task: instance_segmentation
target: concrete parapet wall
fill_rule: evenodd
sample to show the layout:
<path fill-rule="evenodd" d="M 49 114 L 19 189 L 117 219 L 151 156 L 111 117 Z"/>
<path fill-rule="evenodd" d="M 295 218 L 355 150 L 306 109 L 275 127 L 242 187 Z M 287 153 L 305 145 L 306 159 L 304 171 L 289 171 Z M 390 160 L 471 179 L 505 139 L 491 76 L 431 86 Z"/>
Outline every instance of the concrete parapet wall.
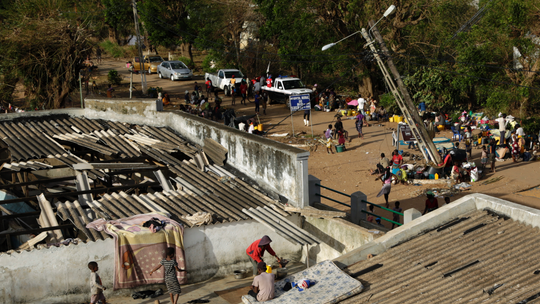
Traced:
<path fill-rule="evenodd" d="M 309 255 L 310 265 L 326 260 L 334 259 L 363 245 L 373 241 L 373 234 L 369 233 L 366 229 L 345 220 L 337 218 L 331 219 L 326 219 L 307 217 L 302 225 L 304 229 L 320 239 L 323 243 L 309 248 Z M 304 249 L 302 260 L 305 261 L 305 251 Z"/>
<path fill-rule="evenodd" d="M 129 99 L 107 98 L 100 98 L 98 99 L 85 99 L 85 109 L 96 111 L 111 111 L 119 114 L 130 115 L 142 115 L 144 116 L 156 112 L 156 99 Z"/>
<path fill-rule="evenodd" d="M 129 289 L 112 291 L 114 272 L 114 240 L 107 240 L 31 251 L 12 254 L 0 254 L 0 303 L 10 304 L 15 303 L 77 303 L 88 302 L 90 295 L 90 271 L 87 267 L 88 262 L 95 261 L 99 264 L 99 274 L 105 286 L 109 288 L 105 292 L 105 296 L 118 295 L 129 295 L 135 290 Z M 268 235 L 273 240 L 272 246 L 278 255 L 295 262 L 300 261 L 301 253 L 300 245 L 293 244 L 267 229 L 264 225 L 252 220 L 228 223 L 189 228 L 184 230 L 184 242 L 188 281 L 192 283 L 200 282 L 215 276 L 231 275 L 235 269 L 252 269 L 245 251 L 250 244 L 264 235 Z M 264 258 L 269 264 L 276 261 L 267 252 Z M 298 216 L 291 216 L 291 221 L 298 222 Z M 142 287 L 137 289 L 152 289 L 152 285 Z"/>
<path fill-rule="evenodd" d="M 67 115 L 92 119 L 100 119 L 116 121 L 134 124 L 142 124 L 154 126 L 168 126 L 191 142 L 203 146 L 205 138 L 211 138 L 228 149 L 227 164 L 253 180 L 263 189 L 279 194 L 282 199 L 300 208 L 309 205 L 308 168 L 307 160 L 310 152 L 258 136 L 254 135 L 193 115 L 181 111 L 165 112 L 156 112 L 155 99 L 135 99 L 103 98 L 101 99 L 85 99 L 86 109 L 64 109 L 19 113 L 0 115 L 0 121 L 26 117 L 26 118 L 56 115 Z"/>
<path fill-rule="evenodd" d="M 114 108 L 109 108 L 103 111 L 97 110 L 89 106 L 85 109 L 84 116 L 90 119 L 100 119 L 156 126 L 168 126 L 193 143 L 203 146 L 205 138 L 211 138 L 223 146 L 228 150 L 227 159 L 227 164 L 253 180 L 262 188 L 279 194 L 288 202 L 298 207 L 302 208 L 309 205 L 308 178 L 308 167 L 307 160 L 309 156 L 309 152 L 259 136 L 250 134 L 203 118 L 180 111 L 168 112 L 143 111 L 143 114 L 125 115 Z M 121 103 L 125 100 L 113 99 L 116 103 Z M 92 104 L 93 100 L 87 100 L 87 104 Z"/>

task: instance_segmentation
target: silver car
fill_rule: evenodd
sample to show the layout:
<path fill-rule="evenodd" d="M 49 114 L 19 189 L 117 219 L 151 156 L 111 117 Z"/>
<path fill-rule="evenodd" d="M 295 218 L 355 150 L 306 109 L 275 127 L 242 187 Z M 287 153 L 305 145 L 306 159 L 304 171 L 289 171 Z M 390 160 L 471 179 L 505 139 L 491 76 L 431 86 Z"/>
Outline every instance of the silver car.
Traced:
<path fill-rule="evenodd" d="M 167 78 L 173 81 L 183 79 L 190 79 L 194 76 L 192 72 L 182 61 L 164 61 L 157 67 L 157 71 L 159 78 Z"/>

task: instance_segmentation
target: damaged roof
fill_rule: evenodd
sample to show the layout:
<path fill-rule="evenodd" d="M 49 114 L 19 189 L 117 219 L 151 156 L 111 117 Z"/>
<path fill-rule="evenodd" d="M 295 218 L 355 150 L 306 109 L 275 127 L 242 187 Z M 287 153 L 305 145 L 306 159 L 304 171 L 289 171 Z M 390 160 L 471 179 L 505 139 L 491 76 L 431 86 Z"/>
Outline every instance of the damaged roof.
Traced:
<path fill-rule="evenodd" d="M 537 245 L 540 240 L 539 230 L 491 212 L 478 210 L 464 215 L 451 222 L 396 246 L 373 258 L 353 264 L 346 269 L 349 274 L 359 280 L 367 287 L 364 292 L 340 303 L 473 303 L 530 303 L 540 295 L 540 259 L 537 253 Z"/>
<path fill-rule="evenodd" d="M 213 163 L 223 164 L 227 150 L 217 143 L 204 149 L 212 155 L 209 160 L 201 147 L 190 143 L 169 128 L 130 124 L 117 122 L 56 115 L 47 117 L 28 117 L 0 123 L 0 142 L 7 144 L 12 160 L 0 165 L 0 177 L 9 178 L 11 190 L 22 188 L 20 199 L 27 202 L 35 200 L 28 191 L 43 192 L 43 198 L 50 201 L 50 206 L 63 221 L 72 223 L 92 241 L 108 238 L 106 234 L 88 230 L 85 226 L 97 218 L 112 220 L 155 211 L 170 213 L 171 217 L 188 226 L 195 225 L 188 218 L 199 212 L 205 212 L 211 215 L 206 224 L 229 222 L 251 219 L 243 210 L 267 207 L 284 216 L 289 215 L 280 203 L 261 190 Z M 85 188 L 75 176 L 70 181 L 68 177 L 51 178 L 41 172 L 60 168 L 69 168 L 85 171 L 89 180 Z M 150 173 L 143 174 L 138 172 L 159 170 L 165 171 L 154 176 Z M 11 219 L 17 215 L 8 215 Z"/>

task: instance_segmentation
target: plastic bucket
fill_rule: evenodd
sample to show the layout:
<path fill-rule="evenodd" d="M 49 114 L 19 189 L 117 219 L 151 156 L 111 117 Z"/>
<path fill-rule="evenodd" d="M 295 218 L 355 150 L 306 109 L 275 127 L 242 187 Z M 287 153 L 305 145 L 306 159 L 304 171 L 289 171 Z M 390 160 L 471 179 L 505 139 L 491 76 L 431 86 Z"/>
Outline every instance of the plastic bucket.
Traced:
<path fill-rule="evenodd" d="M 257 128 L 258 128 L 258 131 L 262 132 L 263 130 L 263 124 L 259 124 Z"/>
<path fill-rule="evenodd" d="M 353 114 L 352 115 L 352 110 L 348 110 L 347 115 L 348 116 L 352 116 Z"/>
<path fill-rule="evenodd" d="M 341 114 L 344 116 L 348 115 L 347 114 L 347 110 L 341 110 Z"/>
<path fill-rule="evenodd" d="M 344 146 L 342 145 L 336 145 L 336 152 L 339 153 L 343 152 L 344 150 Z"/>
<path fill-rule="evenodd" d="M 397 119 L 398 124 L 399 122 L 403 122 L 403 117 L 402 116 L 398 116 Z"/>
<path fill-rule="evenodd" d="M 393 117 L 389 117 L 389 122 L 394 122 L 394 118 Z"/>

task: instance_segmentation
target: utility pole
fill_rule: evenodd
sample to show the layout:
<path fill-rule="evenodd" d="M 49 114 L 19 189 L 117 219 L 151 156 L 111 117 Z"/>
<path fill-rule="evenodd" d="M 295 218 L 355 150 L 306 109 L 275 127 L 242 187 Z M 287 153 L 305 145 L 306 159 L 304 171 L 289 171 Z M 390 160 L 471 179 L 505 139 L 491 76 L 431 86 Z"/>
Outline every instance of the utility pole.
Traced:
<path fill-rule="evenodd" d="M 420 150 L 427 161 L 431 160 L 435 165 L 439 165 L 443 163 L 442 159 L 426 129 L 412 100 L 391 57 L 387 56 L 386 61 L 394 77 L 391 77 L 374 44 L 375 41 L 371 38 L 366 30 L 362 29 L 362 34 L 368 43 L 368 45 L 373 53 L 382 72 L 385 80 L 395 98 L 396 102 L 405 116 L 407 122 L 417 141 Z M 370 21 L 370 26 L 372 26 L 372 30 L 375 37 L 379 43 L 385 54 L 389 54 L 388 50 L 378 30 L 374 25 L 374 21 Z M 394 81 L 395 80 L 399 87 L 399 92 Z"/>
<path fill-rule="evenodd" d="M 140 32 L 138 18 L 137 11 L 137 7 L 136 0 L 132 0 L 133 11 L 134 15 L 134 19 L 136 32 L 138 45 L 138 49 L 140 64 L 141 82 L 141 86 L 142 94 L 145 95 L 147 90 L 147 87 L 145 73 L 144 60 L 142 50 Z"/>

